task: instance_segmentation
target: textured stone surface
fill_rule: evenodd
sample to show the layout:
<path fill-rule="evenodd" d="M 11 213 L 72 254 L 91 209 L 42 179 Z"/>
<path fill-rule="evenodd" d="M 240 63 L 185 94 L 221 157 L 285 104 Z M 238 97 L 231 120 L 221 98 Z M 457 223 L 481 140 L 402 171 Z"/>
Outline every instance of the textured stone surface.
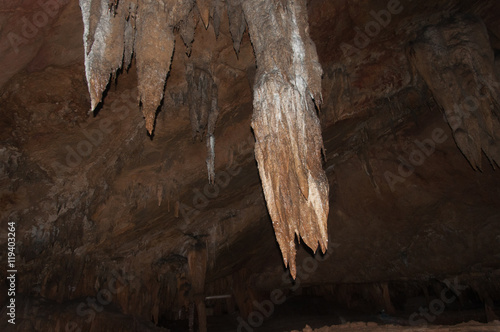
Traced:
<path fill-rule="evenodd" d="M 102 330 L 125 317 L 130 325 L 147 326 L 156 314 L 159 325 L 166 326 L 166 319 L 188 318 L 187 309 L 194 296 L 188 260 L 190 250 L 201 242 L 206 248 L 205 295 L 233 294 L 236 309 L 244 316 L 255 310 L 253 301 L 267 300 L 276 287 L 291 297 L 298 292 L 321 294 L 350 307 L 367 306 L 380 311 L 375 286 L 386 282 L 396 311 L 411 306 L 408 299 L 428 293 L 431 298 L 454 277 L 470 288 L 452 309 L 466 308 L 472 299 L 488 304 L 485 294 L 495 301 L 499 299 L 500 240 L 499 175 L 482 154 L 482 171 L 475 172 L 454 141 L 453 133 L 440 108 L 444 106 L 420 71 L 414 71 L 406 50 L 426 26 L 441 27 L 450 15 L 473 14 L 483 22 L 489 37 L 481 42 L 499 74 L 498 4 L 494 1 L 402 2 L 403 12 L 391 16 L 391 22 L 364 47 L 348 56 L 341 49 L 342 42 L 355 46 L 356 27 L 362 30 L 374 19 L 369 12 L 387 9 L 387 1 L 308 2 L 310 32 L 324 73 L 321 83 L 323 103 L 319 116 L 327 160 L 323 165 L 329 183 L 328 256 L 317 253 L 317 266 L 311 261 L 312 253 L 301 243 L 297 250 L 297 283 L 293 284 L 282 260 L 264 198 L 254 155 L 254 138 L 251 128 L 256 62 L 248 33 L 243 33 L 237 57 L 227 15 L 220 15 L 219 36 L 214 36 L 215 22 L 206 29 L 200 21 L 196 26 L 190 58 L 179 31 L 173 30 L 176 46 L 152 137 L 148 137 L 138 104 L 137 60 L 110 84 L 96 115 L 88 114 L 91 104 L 84 68 L 83 24 L 78 3 L 70 2 L 28 43 L 20 45 L 15 55 L 6 34 L 13 30 L 22 36 L 22 16 L 30 19 L 41 9 L 34 0 L 1 12 L 0 55 L 2 67 L 0 104 L 0 220 L 17 222 L 19 324 L 27 331 L 71 324 Z M 207 184 L 206 143 L 192 140 L 185 64 L 209 69 L 218 89 L 219 114 L 215 131 L 215 186 Z M 78 304 L 84 303 L 83 309 L 92 311 L 86 301 L 117 287 L 111 303 L 86 324 L 89 314 L 78 315 Z M 0 303 L 6 304 L 6 282 L 0 285 Z M 0 246 L 6 247 L 7 227 L 1 227 Z M 5 280 L 5 268 L 0 275 Z"/>

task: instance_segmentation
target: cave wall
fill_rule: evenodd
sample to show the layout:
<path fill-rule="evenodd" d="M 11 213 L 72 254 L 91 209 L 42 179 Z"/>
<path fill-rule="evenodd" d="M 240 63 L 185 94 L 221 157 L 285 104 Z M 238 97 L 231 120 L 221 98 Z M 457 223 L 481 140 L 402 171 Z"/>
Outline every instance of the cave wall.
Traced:
<path fill-rule="evenodd" d="M 117 279 L 118 290 L 105 309 L 140 318 L 140 324 L 174 316 L 193 299 L 188 255 L 200 243 L 207 249 L 205 295 L 233 294 L 240 312 L 251 312 L 253 299 L 267 298 L 274 288 L 290 289 L 291 278 L 284 268 L 265 202 L 253 153 L 254 139 L 251 129 L 252 97 L 256 64 L 248 32 L 244 34 L 236 55 L 226 15 L 222 17 L 217 39 L 212 27 L 197 23 L 192 49 L 185 48 L 182 38 L 175 33 L 176 47 L 153 137 L 148 136 L 138 103 L 137 68 L 135 63 L 112 81 L 96 114 L 88 114 L 90 103 L 83 64 L 83 26 L 78 4 L 71 2 L 52 8 L 51 15 L 35 1 L 26 1 L 21 8 L 9 5 L 0 15 L 0 61 L 6 69 L 1 76 L 1 220 L 17 222 L 18 300 L 26 304 L 20 316 L 26 330 L 54 326 L 103 326 L 104 321 L 79 312 L 77 305 L 109 288 L 110 282 Z M 453 133 L 428 82 L 414 69 L 406 51 L 427 25 L 435 26 L 462 12 L 479 18 L 485 24 L 498 80 L 500 39 L 498 5 L 493 1 L 479 2 L 441 1 L 436 3 L 401 3 L 385 27 L 365 41 L 359 32 L 376 19 L 369 12 L 389 9 L 384 1 L 340 1 L 335 3 L 313 0 L 308 2 L 310 33 L 324 71 L 322 82 L 323 105 L 319 114 L 326 155 L 323 167 L 329 182 L 328 252 L 310 273 L 311 252 L 301 244 L 297 250 L 297 277 L 301 287 L 324 285 L 440 280 L 457 276 L 470 285 L 489 276 L 483 290 L 498 298 L 500 223 L 500 178 L 489 160 L 482 154 L 482 170 L 475 172 L 453 139 Z M 214 134 L 216 138 L 215 185 L 207 183 L 206 142 L 193 141 L 189 109 L 189 93 L 185 69 L 187 62 L 210 70 L 217 86 L 219 114 Z M 31 35 L 23 34 L 26 25 L 43 12 L 48 20 Z M 61 306 L 69 308 L 54 321 L 46 321 L 42 306 L 62 313 Z M 6 302 L 6 284 L 1 284 L 0 302 Z M 11 31 L 24 38 L 21 43 L 13 44 Z M 5 226 L 0 232 L 2 246 L 8 241 Z"/>

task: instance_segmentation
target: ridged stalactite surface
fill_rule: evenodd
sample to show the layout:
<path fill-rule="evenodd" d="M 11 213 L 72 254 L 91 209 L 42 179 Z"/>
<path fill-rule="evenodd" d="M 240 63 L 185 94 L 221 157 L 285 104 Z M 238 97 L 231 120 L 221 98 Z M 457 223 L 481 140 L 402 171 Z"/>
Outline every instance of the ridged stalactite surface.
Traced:
<path fill-rule="evenodd" d="M 196 22 L 192 15 L 194 0 L 169 0 L 165 1 L 147 0 L 122 0 L 115 4 L 107 0 L 79 0 L 84 24 L 85 63 L 87 80 L 91 97 L 91 110 L 95 109 L 102 99 L 102 95 L 108 84 L 111 75 L 115 75 L 118 69 L 129 66 L 133 54 L 136 58 L 137 64 L 139 99 L 146 122 L 146 127 L 149 133 L 153 132 L 156 111 L 162 100 L 167 76 L 170 69 L 175 44 L 174 27 L 181 25 L 184 39 L 189 51 Z"/>
<path fill-rule="evenodd" d="M 85 29 L 86 69 L 93 110 L 101 100 L 111 75 L 123 66 L 128 67 L 133 53 L 137 64 L 139 97 L 148 132 L 152 134 L 157 109 L 162 100 L 175 43 L 174 28 L 178 28 L 189 55 L 197 22 L 201 19 L 205 28 L 212 22 L 217 37 L 219 33 L 221 15 L 225 3 L 229 20 L 229 28 L 235 52 L 239 53 L 242 37 L 248 25 L 258 67 L 254 88 L 254 111 L 252 123 L 256 139 L 255 152 L 266 200 L 285 265 L 290 265 L 291 276 L 296 277 L 295 256 L 295 237 L 301 238 L 315 252 L 319 245 L 324 253 L 327 246 L 328 182 L 322 167 L 321 153 L 323 146 L 320 126 L 315 107 L 321 105 L 321 81 L 322 71 L 314 45 L 308 34 L 308 19 L 305 1 L 241 0 L 216 1 L 168 0 L 124 0 L 112 4 L 107 0 L 80 0 Z M 217 87 L 208 71 L 194 71 L 188 69 L 187 79 L 190 90 L 190 108 L 193 131 L 197 136 L 204 130 L 207 135 L 209 182 L 213 183 L 215 174 L 215 122 L 218 114 Z"/>
<path fill-rule="evenodd" d="M 255 53 L 258 67 L 254 88 L 254 109 L 252 125 L 256 139 L 255 152 L 266 200 L 285 265 L 289 265 L 292 278 L 296 276 L 295 254 L 295 235 L 316 252 L 318 246 L 326 252 L 328 238 L 327 234 L 328 198 L 328 182 L 322 167 L 321 152 L 323 145 L 319 120 L 316 114 L 314 103 L 321 104 L 321 70 L 314 45 L 307 34 L 308 26 L 305 1 L 277 1 L 253 0 L 242 2 L 244 12 Z"/>
<path fill-rule="evenodd" d="M 85 58 L 86 76 L 89 88 L 89 92 L 91 97 L 91 109 L 94 110 L 101 100 L 102 95 L 108 84 L 111 74 L 115 73 L 117 69 L 121 68 L 124 52 L 125 13 L 124 6 L 120 6 L 119 12 L 115 14 L 113 9 L 111 10 L 107 1 L 93 0 L 80 0 L 84 24 L 84 36 Z"/>
<path fill-rule="evenodd" d="M 446 119 L 452 129 L 455 142 L 475 170 L 481 169 L 482 151 L 487 156 L 491 164 L 500 166 L 500 152 L 498 144 L 500 140 L 500 85 L 495 74 L 495 58 L 489 42 L 488 33 L 483 22 L 478 19 L 468 16 L 457 16 L 438 25 L 426 28 L 418 39 L 410 47 L 410 59 L 431 90 L 436 100 L 444 110 Z"/>
<path fill-rule="evenodd" d="M 156 110 L 163 98 L 165 81 L 170 68 L 171 60 L 174 49 L 174 45 L 175 41 L 172 27 L 167 24 L 167 12 L 168 8 L 159 4 L 155 6 L 151 5 L 148 0 L 139 0 L 138 12 L 136 26 L 135 55 L 137 63 L 138 84 L 139 96 L 142 106 L 142 111 L 146 121 L 146 127 L 150 134 L 153 130 Z"/>

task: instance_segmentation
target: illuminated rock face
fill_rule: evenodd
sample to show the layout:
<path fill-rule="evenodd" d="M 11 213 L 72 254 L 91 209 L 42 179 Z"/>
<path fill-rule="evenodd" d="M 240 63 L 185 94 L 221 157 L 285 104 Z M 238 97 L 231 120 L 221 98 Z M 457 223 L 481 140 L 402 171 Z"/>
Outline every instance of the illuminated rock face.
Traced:
<path fill-rule="evenodd" d="M 321 93 L 321 82 L 322 70 L 317 58 L 316 49 L 308 34 L 308 24 L 305 1 L 278 2 L 262 1 L 243 1 L 243 7 L 256 57 L 258 67 L 254 87 L 254 109 L 252 124 L 256 139 L 255 151 L 268 209 L 272 219 L 276 237 L 281 249 L 285 265 L 290 264 L 291 276 L 296 277 L 295 254 L 295 237 L 300 238 L 315 252 L 319 244 L 324 253 L 327 247 L 328 182 L 322 167 L 321 152 L 323 145 L 319 120 L 316 114 L 314 102 L 319 106 L 322 100 Z"/>
<path fill-rule="evenodd" d="M 321 104 L 321 69 L 314 44 L 308 34 L 308 20 L 305 0 L 288 2 L 278 1 L 243 1 L 231 0 L 226 3 L 235 52 L 239 53 L 240 43 L 247 24 L 254 49 L 258 68 L 254 88 L 254 112 L 252 124 L 256 139 L 255 152 L 267 204 L 277 239 L 281 249 L 285 266 L 290 264 L 292 277 L 296 277 L 295 256 L 295 236 L 316 251 L 319 245 L 324 253 L 327 247 L 328 183 L 322 167 L 321 151 L 323 146 L 320 124 L 316 112 Z M 80 0 L 85 27 L 84 38 L 86 54 L 85 66 L 93 110 L 99 103 L 112 75 L 120 68 L 129 66 L 133 52 L 137 63 L 139 97 L 148 132 L 152 134 L 157 109 L 161 102 L 174 48 L 174 26 L 180 26 L 189 53 L 196 23 L 192 16 L 194 11 L 200 15 L 205 27 L 208 27 L 211 12 L 215 27 L 221 11 L 220 1 L 201 1 L 195 7 L 193 1 L 154 1 L 150 0 L 126 1 L 111 5 L 107 0 Z M 214 184 L 215 144 L 214 130 L 218 112 L 217 101 L 217 87 L 207 71 L 188 65 L 186 77 L 192 93 L 189 97 L 191 120 L 195 137 L 206 130 L 208 153 L 207 163 L 209 182 Z"/>
<path fill-rule="evenodd" d="M 175 43 L 173 29 L 182 22 L 188 22 L 184 30 L 192 30 L 195 23 L 190 16 L 194 5 L 193 1 L 185 0 L 158 1 L 152 0 L 127 0 L 115 3 L 105 0 L 80 0 L 84 26 L 85 62 L 87 80 L 91 99 L 91 110 L 95 109 L 102 99 L 102 95 L 108 85 L 110 76 L 115 75 L 117 70 L 123 66 L 127 69 L 134 54 L 137 64 L 139 97 L 148 132 L 152 134 L 157 109 L 163 98 L 163 93 L 167 76 L 169 72 Z M 191 43 L 192 38 L 185 42 Z M 189 39 L 189 32 L 185 36 Z"/>

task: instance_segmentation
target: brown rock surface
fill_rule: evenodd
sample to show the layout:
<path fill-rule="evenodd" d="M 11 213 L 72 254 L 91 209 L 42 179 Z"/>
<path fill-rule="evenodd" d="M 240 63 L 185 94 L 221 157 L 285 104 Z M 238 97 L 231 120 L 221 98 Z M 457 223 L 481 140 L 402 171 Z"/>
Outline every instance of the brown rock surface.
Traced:
<path fill-rule="evenodd" d="M 328 255 L 314 254 L 302 244 L 297 245 L 297 281 L 293 284 L 283 263 L 266 204 L 253 151 L 255 141 L 251 128 L 256 62 L 249 34 L 242 28 L 241 9 L 230 0 L 230 19 L 217 1 L 209 8 L 210 24 L 199 20 L 190 46 L 190 32 L 177 26 L 171 30 L 176 45 L 152 137 L 148 135 L 138 102 L 140 70 L 151 70 L 136 58 L 110 82 L 95 115 L 87 113 L 91 107 L 84 66 L 84 29 L 79 4 L 73 1 L 53 8 L 53 17 L 36 1 L 0 2 L 0 129 L 0 241 L 3 267 L 7 265 L 7 222 L 16 222 L 17 328 L 21 331 L 65 331 L 76 326 L 86 330 L 160 330 L 179 318 L 188 320 L 190 303 L 198 299 L 203 278 L 205 296 L 232 294 L 226 312 L 238 310 L 243 319 L 256 310 L 254 303 L 271 298 L 272 291 L 279 288 L 289 298 L 297 293 L 316 294 L 347 307 L 377 310 L 392 304 L 398 312 L 412 313 L 411 300 L 427 296 L 427 303 L 449 287 L 449 279 L 469 288 L 446 308 L 460 311 L 477 302 L 498 316 L 500 290 L 500 176 L 488 158 L 474 149 L 474 164 L 481 162 L 481 171 L 475 171 L 446 119 L 449 103 L 460 103 L 470 90 L 462 74 L 476 67 L 441 59 L 435 70 L 440 74 L 448 64 L 455 72 L 454 86 L 433 85 L 438 76 L 414 64 L 407 52 L 412 42 L 426 40 L 424 31 L 440 28 L 453 17 L 473 17 L 484 33 L 472 28 L 468 35 L 477 45 L 494 83 L 500 75 L 500 9 L 497 1 L 401 1 L 387 25 L 363 40 L 361 34 L 371 22 L 378 22 L 370 12 L 388 11 L 390 1 L 338 1 L 308 0 L 309 31 L 324 73 L 320 84 L 323 103 L 318 116 L 327 158 L 322 166 L 329 184 Z M 208 69 L 217 88 L 218 118 L 213 134 L 215 139 L 214 185 L 207 182 L 207 142 L 193 141 L 186 64 Z M 498 127 L 478 118 L 471 126 L 478 127 L 480 147 L 497 145 Z M 198 246 L 206 252 L 206 276 L 200 279 L 193 278 L 189 262 L 190 252 Z M 45 13 L 47 22 L 25 37 L 24 25 Z M 498 122 L 498 99 L 489 99 L 490 112 L 483 116 Z M 0 303 L 8 304 L 7 282 L 0 285 Z M 207 18 L 207 1 L 194 8 Z M 420 55 L 421 64 L 435 55 L 431 52 Z M 208 311 L 217 309 L 216 302 L 206 301 Z M 1 320 L 1 331 L 13 327 Z M 7 269 L 1 269 L 0 277 L 6 281 Z M 19 44 L 10 32 L 24 38 Z M 487 331 L 493 325 L 472 328 Z M 491 95 L 499 89 L 491 84 Z"/>

